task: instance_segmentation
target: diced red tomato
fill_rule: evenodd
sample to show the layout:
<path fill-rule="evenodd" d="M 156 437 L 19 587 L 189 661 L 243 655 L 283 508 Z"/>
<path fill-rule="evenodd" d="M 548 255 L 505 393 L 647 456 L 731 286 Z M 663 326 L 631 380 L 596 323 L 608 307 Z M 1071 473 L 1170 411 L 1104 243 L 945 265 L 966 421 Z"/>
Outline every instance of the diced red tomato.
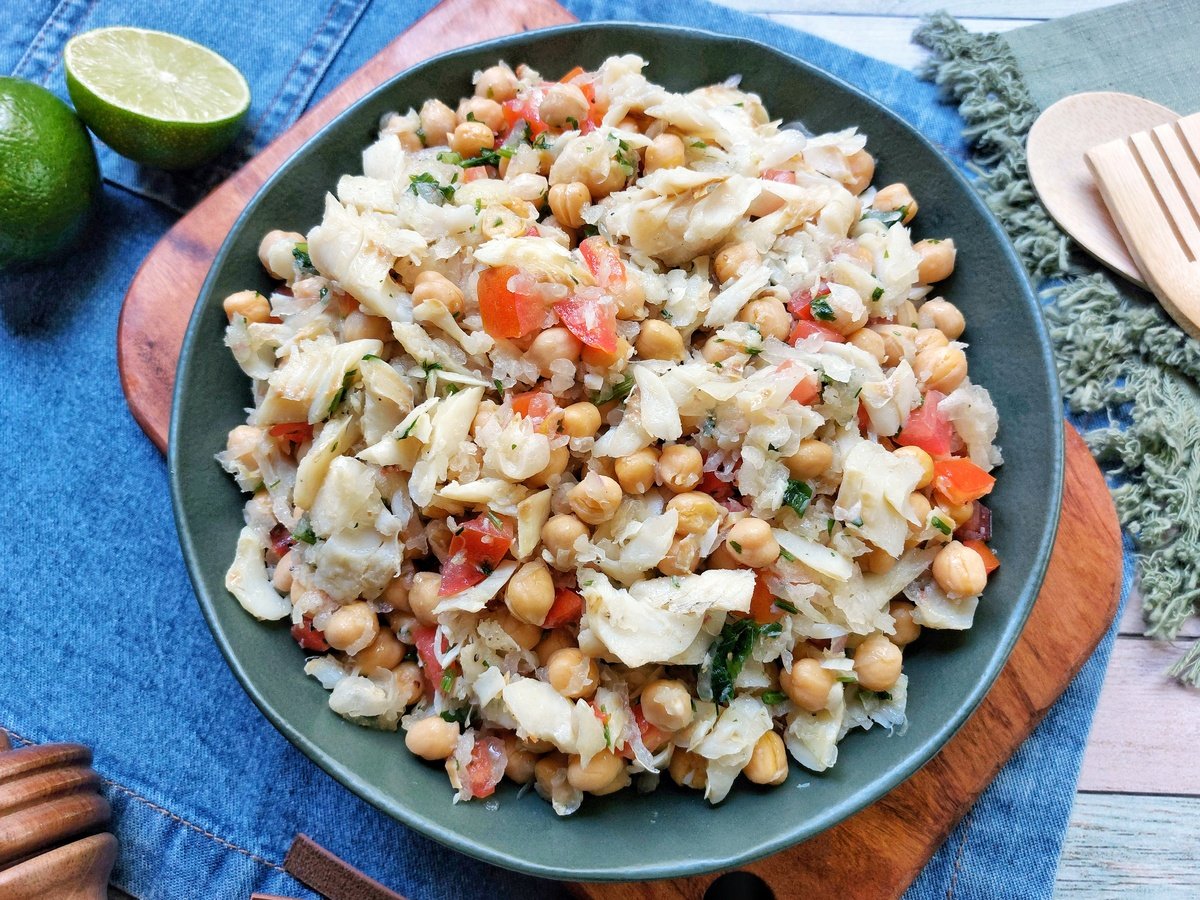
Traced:
<path fill-rule="evenodd" d="M 552 395 L 544 391 L 528 391 L 511 397 L 511 404 L 514 412 L 531 421 L 538 430 L 543 430 L 542 426 L 553 417 L 558 408 L 556 401 Z"/>
<path fill-rule="evenodd" d="M 542 85 L 533 88 L 521 95 L 502 104 L 506 123 L 503 135 L 505 139 L 515 130 L 520 129 L 522 121 L 528 125 L 530 138 L 535 139 L 550 127 L 540 118 L 540 106 L 548 89 L 548 85 Z"/>
<path fill-rule="evenodd" d="M 422 626 L 415 629 L 412 634 L 417 653 L 423 670 L 426 683 L 425 688 L 426 695 L 431 697 L 436 687 L 440 685 L 444 671 L 434 650 L 434 643 L 437 632 L 436 628 L 432 626 Z"/>
<path fill-rule="evenodd" d="M 865 434 L 872 429 L 872 424 L 868 412 L 864 403 L 860 401 L 858 406 L 857 415 L 857 420 L 861 433 Z"/>
<path fill-rule="evenodd" d="M 589 111 L 585 121 L 580 123 L 580 131 L 584 134 L 590 133 L 599 125 L 605 112 L 596 105 L 594 76 L 590 76 L 581 66 L 577 66 L 560 79 L 560 83 L 573 83 L 580 89 L 588 103 Z"/>
<path fill-rule="evenodd" d="M 923 405 L 910 413 L 902 429 L 895 438 L 896 443 L 905 446 L 915 446 L 921 448 L 935 458 L 947 456 L 951 450 L 953 435 L 953 428 L 949 421 L 939 412 L 938 405 L 945 396 L 939 392 L 930 391 L 925 395 Z"/>
<path fill-rule="evenodd" d="M 306 422 L 293 422 L 274 425 L 269 430 L 270 435 L 278 439 L 285 440 L 298 445 L 312 439 L 313 426 Z"/>
<path fill-rule="evenodd" d="M 788 343 L 793 346 L 805 339 L 815 334 L 820 334 L 830 343 L 845 343 L 845 337 L 833 329 L 811 320 L 799 319 L 788 338 Z"/>
<path fill-rule="evenodd" d="M 566 299 L 554 304 L 554 310 L 565 327 L 584 344 L 597 349 L 606 354 L 614 354 L 617 348 L 616 307 L 612 299 L 594 288 L 582 288 Z"/>
<path fill-rule="evenodd" d="M 493 794 L 496 786 L 503 776 L 507 761 L 507 754 L 503 741 L 493 736 L 481 736 L 477 735 L 472 750 L 471 759 L 466 768 L 467 784 L 471 795 L 476 798 L 485 798 Z"/>
<path fill-rule="evenodd" d="M 523 236 L 530 237 L 536 237 L 540 236 L 540 231 L 536 225 L 531 225 L 523 234 Z"/>
<path fill-rule="evenodd" d="M 766 624 L 776 621 L 783 615 L 783 611 L 778 609 L 774 604 L 775 599 L 768 586 L 765 575 L 761 572 L 757 572 L 754 591 L 752 597 L 750 609 L 750 614 L 754 621 L 760 624 Z"/>
<path fill-rule="evenodd" d="M 791 296 L 787 305 L 789 312 L 796 318 L 813 321 L 811 310 L 811 303 L 815 296 L 822 296 L 829 293 L 827 282 L 822 278 L 816 286 L 816 290 L 804 289 L 796 292 Z"/>
<path fill-rule="evenodd" d="M 962 542 L 966 546 L 976 551 L 982 557 L 986 572 L 989 574 L 999 568 L 1000 562 L 998 558 L 983 540 L 967 540 Z"/>
<path fill-rule="evenodd" d="M 542 628 L 551 629 L 580 622 L 584 607 L 584 601 L 581 595 L 575 591 L 565 587 L 561 587 L 556 590 L 553 602 L 542 624 Z"/>
<path fill-rule="evenodd" d="M 271 548 L 277 558 L 280 558 L 289 551 L 296 541 L 287 528 L 281 524 L 276 524 L 271 530 L 269 535 L 271 543 Z"/>
<path fill-rule="evenodd" d="M 643 713 L 640 703 L 632 707 L 632 712 L 644 745 L 651 753 L 655 753 L 662 749 L 670 739 L 670 735 L 647 721 Z M 627 744 L 626 751 L 632 759 L 632 752 Z"/>
<path fill-rule="evenodd" d="M 329 645 L 324 638 L 322 633 L 313 627 L 311 617 L 305 615 L 301 623 L 292 625 L 291 634 L 301 648 L 317 652 L 324 652 L 329 650 Z"/>
<path fill-rule="evenodd" d="M 463 179 L 463 183 L 470 183 L 474 181 L 492 178 L 496 178 L 498 173 L 494 167 L 486 165 L 472 166 L 464 170 Z"/>
<path fill-rule="evenodd" d="M 601 236 L 591 236 L 580 243 L 579 248 L 585 263 L 601 287 L 610 291 L 624 286 L 626 272 L 618 250 Z"/>
<path fill-rule="evenodd" d="M 514 535 L 512 523 L 504 518 L 482 515 L 463 524 L 458 533 L 452 538 L 449 548 L 449 554 L 443 566 L 439 596 L 451 596 L 479 583 L 497 566 L 507 553 L 513 541 Z"/>
<path fill-rule="evenodd" d="M 816 375 L 810 375 L 798 383 L 789 396 L 794 400 L 803 405 L 809 405 L 820 397 L 820 382 Z"/>
<path fill-rule="evenodd" d="M 769 169 L 763 171 L 761 178 L 764 180 L 769 180 L 782 183 L 795 184 L 797 183 L 796 173 L 791 170 L 785 170 Z"/>
<path fill-rule="evenodd" d="M 963 458 L 950 458 L 935 461 L 933 483 L 935 490 L 956 505 L 961 505 L 980 498 L 991 492 L 996 479 L 970 460 Z"/>
<path fill-rule="evenodd" d="M 484 269 L 479 275 L 477 290 L 484 329 L 494 338 L 519 338 L 539 328 L 544 320 L 545 311 L 541 300 L 531 292 L 520 290 L 514 291 L 511 286 L 512 279 L 522 273 L 511 265 Z"/>
<path fill-rule="evenodd" d="M 568 83 L 585 72 L 582 66 L 577 65 L 559 79 L 560 83 Z"/>
<path fill-rule="evenodd" d="M 719 503 L 726 501 L 733 496 L 735 488 L 732 482 L 720 479 L 715 472 L 705 471 L 702 476 L 700 483 L 696 487 L 697 491 L 707 494 Z"/>

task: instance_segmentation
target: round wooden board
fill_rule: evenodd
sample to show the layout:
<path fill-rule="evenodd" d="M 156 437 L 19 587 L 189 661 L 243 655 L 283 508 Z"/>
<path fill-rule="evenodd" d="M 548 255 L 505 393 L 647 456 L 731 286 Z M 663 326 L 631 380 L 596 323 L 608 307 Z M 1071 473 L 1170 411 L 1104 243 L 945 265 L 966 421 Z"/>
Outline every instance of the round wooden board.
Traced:
<path fill-rule="evenodd" d="M 780 898 L 812 893 L 879 898 L 899 897 L 955 825 L 1057 698 L 1099 642 L 1115 614 L 1120 582 L 1121 544 L 1115 512 L 1103 478 L 1078 434 L 1067 425 L 1067 449 L 1062 522 L 1044 587 L 1011 658 L 987 698 L 950 743 L 918 773 L 870 807 L 806 843 L 746 867 L 774 887 Z M 446 0 L 377 55 L 175 225 L 145 259 L 127 294 L 118 331 L 118 357 L 123 388 L 134 417 L 159 448 L 165 450 L 176 359 L 196 296 L 223 237 L 256 190 L 306 138 L 369 89 L 414 63 L 449 49 L 514 32 L 575 21 L 555 0 L 496 6 L 483 0 Z M 577 896 L 594 899 L 699 900 L 717 876 L 633 884 L 573 884 Z"/>

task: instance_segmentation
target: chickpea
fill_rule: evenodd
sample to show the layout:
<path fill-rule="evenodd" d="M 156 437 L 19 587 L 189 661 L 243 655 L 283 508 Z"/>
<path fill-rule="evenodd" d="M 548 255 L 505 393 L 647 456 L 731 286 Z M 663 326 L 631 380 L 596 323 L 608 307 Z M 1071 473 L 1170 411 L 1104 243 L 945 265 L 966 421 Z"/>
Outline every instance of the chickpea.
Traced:
<path fill-rule="evenodd" d="M 223 308 L 229 321 L 233 321 L 234 317 L 239 315 L 245 318 L 248 322 L 259 323 L 267 321 L 271 316 L 271 308 L 267 298 L 255 291 L 246 290 L 234 293 L 226 297 L 223 302 Z"/>
<path fill-rule="evenodd" d="M 741 562 L 725 543 L 719 543 L 708 556 L 706 562 L 706 569 L 732 569 L 745 568 Z"/>
<path fill-rule="evenodd" d="M 848 342 L 872 356 L 881 365 L 885 362 L 887 355 L 884 338 L 870 328 L 862 328 L 849 335 Z"/>
<path fill-rule="evenodd" d="M 662 449 L 656 468 L 656 481 L 676 494 L 689 491 L 699 483 L 702 477 L 703 460 L 700 451 L 692 446 L 677 444 L 669 444 Z"/>
<path fill-rule="evenodd" d="M 482 122 L 468 122 L 460 122 L 455 128 L 449 142 L 451 149 L 458 153 L 465 158 L 478 156 L 482 150 L 493 148 L 495 141 L 495 136 L 490 128 Z"/>
<path fill-rule="evenodd" d="M 808 480 L 818 477 L 826 472 L 833 463 L 833 451 L 831 446 L 818 440 L 809 438 L 801 441 L 796 453 L 783 460 L 793 478 L 800 480 Z"/>
<path fill-rule="evenodd" d="M 591 202 L 591 196 L 587 186 L 581 182 L 571 182 L 553 185 L 549 190 L 548 202 L 555 219 L 564 226 L 571 228 L 580 228 L 584 223 L 582 213 L 585 206 Z"/>
<path fill-rule="evenodd" d="M 676 749 L 671 758 L 668 768 L 669 773 L 672 779 L 677 785 L 703 791 L 707 784 L 707 760 L 698 754 L 680 749 Z"/>
<path fill-rule="evenodd" d="M 782 302 L 771 296 L 752 300 L 744 306 L 737 317 L 739 321 L 750 323 L 756 327 L 763 338 L 775 338 L 782 341 L 787 339 L 792 329 L 792 318 Z"/>
<path fill-rule="evenodd" d="M 914 328 L 918 327 L 919 319 L 916 308 L 912 301 L 906 300 L 898 308 L 894 316 L 895 324 Z"/>
<path fill-rule="evenodd" d="M 761 568 L 772 564 L 779 557 L 780 549 L 768 522 L 752 516 L 739 520 L 730 530 L 725 542 L 738 560 L 753 568 Z"/>
<path fill-rule="evenodd" d="M 578 790 L 593 792 L 607 787 L 622 772 L 626 762 L 610 750 L 605 749 L 594 755 L 586 766 L 581 765 L 580 756 L 571 755 L 568 767 L 568 782 Z"/>
<path fill-rule="evenodd" d="M 893 451 L 894 456 L 910 458 L 914 460 L 920 465 L 922 474 L 915 487 L 918 491 L 926 488 L 932 481 L 934 474 L 934 463 L 929 453 L 919 447 L 913 446 L 902 446 Z"/>
<path fill-rule="evenodd" d="M 393 670 L 394 680 L 398 696 L 403 706 L 407 708 L 416 703 L 423 695 L 425 682 L 423 674 L 418 664 L 412 661 L 399 663 Z"/>
<path fill-rule="evenodd" d="M 911 513 L 911 518 L 915 518 L 920 523 L 916 525 L 910 524 L 910 530 L 920 531 L 924 529 L 928 520 L 929 516 L 932 511 L 932 506 L 928 498 L 922 493 L 915 491 L 909 495 L 909 509 Z"/>
<path fill-rule="evenodd" d="M 743 773 L 752 783 L 775 786 L 782 784 L 787 778 L 789 772 L 785 743 L 776 731 L 768 731 L 762 735 L 756 743 L 750 759 L 743 768 Z"/>
<path fill-rule="evenodd" d="M 678 360 L 682 358 L 684 351 L 684 344 L 680 332 L 665 321 L 657 319 L 650 319 L 643 322 L 635 346 L 636 354 L 645 359 Z"/>
<path fill-rule="evenodd" d="M 481 71 L 477 76 L 475 82 L 475 90 L 476 96 L 493 100 L 500 103 L 513 99 L 516 95 L 518 90 L 518 79 L 509 67 L 503 64 L 498 64 Z"/>
<path fill-rule="evenodd" d="M 889 611 L 894 620 L 894 632 L 889 638 L 896 646 L 904 647 L 916 640 L 921 635 L 921 626 L 913 620 L 912 615 L 916 605 L 908 601 L 894 600 L 889 604 Z"/>
<path fill-rule="evenodd" d="M 583 345 L 565 326 L 555 326 L 541 331 L 534 339 L 526 354 L 527 359 L 538 366 L 540 374 L 544 377 L 551 377 L 550 364 L 559 359 L 575 362 L 580 359 Z"/>
<path fill-rule="evenodd" d="M 677 532 L 681 534 L 702 535 L 721 517 L 722 507 L 709 495 L 701 492 L 691 491 L 675 495 L 667 504 L 667 510 L 675 510 L 678 516 Z"/>
<path fill-rule="evenodd" d="M 552 654 L 546 664 L 546 675 L 549 682 L 559 694 L 569 699 L 585 699 L 593 695 L 599 683 L 599 670 L 595 659 L 584 655 L 578 647 L 565 647 Z"/>
<path fill-rule="evenodd" d="M 644 157 L 644 174 L 648 174 L 657 170 L 683 166 L 686 162 L 685 148 L 682 139 L 677 135 L 669 133 L 663 133 L 656 137 L 645 150 Z"/>
<path fill-rule="evenodd" d="M 860 564 L 864 570 L 873 574 L 888 574 L 898 561 L 882 548 L 875 547 L 859 558 Z"/>
<path fill-rule="evenodd" d="M 418 275 L 412 295 L 414 305 L 427 301 L 433 301 L 441 303 L 451 314 L 456 315 L 462 312 L 464 307 L 464 296 L 462 290 L 448 278 L 441 274 L 433 271 L 426 271 Z"/>
<path fill-rule="evenodd" d="M 962 504 L 955 504 L 939 496 L 940 500 L 939 505 L 952 520 L 956 526 L 960 526 L 966 523 L 974 515 L 974 501 L 968 501 Z"/>
<path fill-rule="evenodd" d="M 550 460 L 544 469 L 525 480 L 526 484 L 532 487 L 543 487 L 548 485 L 550 481 L 563 473 L 566 469 L 570 460 L 570 451 L 566 445 L 551 448 L 550 455 Z"/>
<path fill-rule="evenodd" d="M 533 650 L 542 665 L 547 664 L 551 656 L 559 650 L 576 646 L 575 640 L 565 628 L 556 628 L 545 632 L 543 638 Z"/>
<path fill-rule="evenodd" d="M 864 639 L 854 651 L 854 669 L 861 687 L 873 691 L 886 691 L 893 687 L 901 673 L 902 663 L 902 650 L 882 634 L 872 634 Z"/>
<path fill-rule="evenodd" d="M 915 340 L 916 328 L 896 324 L 881 324 L 869 327 L 883 339 L 885 351 L 884 363 L 889 366 L 894 366 L 906 358 L 908 351 Z"/>
<path fill-rule="evenodd" d="M 357 601 L 342 606 L 331 615 L 325 625 L 324 633 L 325 639 L 333 649 L 342 650 L 359 642 L 374 640 L 379 631 L 378 618 L 367 602 Z"/>
<path fill-rule="evenodd" d="M 580 88 L 573 84 L 555 83 L 547 91 L 539 107 L 539 115 L 544 122 L 554 128 L 567 128 L 578 130 L 581 122 L 586 121 L 589 111 L 589 105 L 587 99 Z"/>
<path fill-rule="evenodd" d="M 412 582 L 408 595 L 408 600 L 411 611 L 422 625 L 432 626 L 437 624 L 434 610 L 440 601 L 439 593 L 441 584 L 441 577 L 438 573 L 428 572 L 420 572 L 413 576 Z"/>
<path fill-rule="evenodd" d="M 542 527 L 541 538 L 543 544 L 557 560 L 561 553 L 570 561 L 575 557 L 574 545 L 579 538 L 586 538 L 588 534 L 587 526 L 573 515 L 565 514 L 551 516 Z"/>
<path fill-rule="evenodd" d="M 831 670 L 823 667 L 816 658 L 794 658 L 791 670 L 780 673 L 780 687 L 796 706 L 810 713 L 817 713 L 827 706 L 830 693 L 836 681 L 836 674 Z"/>
<path fill-rule="evenodd" d="M 629 494 L 640 495 L 648 491 L 654 485 L 655 473 L 660 453 L 653 447 L 648 447 L 627 456 L 616 459 L 614 464 L 615 474 L 622 489 Z"/>
<path fill-rule="evenodd" d="M 716 254 L 713 263 L 713 268 L 720 283 L 724 284 L 739 275 L 745 270 L 757 264 L 760 260 L 759 252 L 753 244 L 746 242 L 739 242 L 727 245 Z"/>
<path fill-rule="evenodd" d="M 514 734 L 509 734 L 504 737 L 506 753 L 506 761 L 505 774 L 509 779 L 518 784 L 526 784 L 534 780 L 534 770 L 537 759 L 537 755 L 524 747 Z"/>
<path fill-rule="evenodd" d="M 663 575 L 672 576 L 683 576 L 693 574 L 700 562 L 699 539 L 696 535 L 687 535 L 674 539 L 667 553 L 656 566 Z"/>
<path fill-rule="evenodd" d="M 965 319 L 961 311 L 952 303 L 942 298 L 934 298 L 925 302 L 918 312 L 918 320 L 921 328 L 935 328 L 942 332 L 949 340 L 956 340 L 962 335 L 965 329 Z"/>
<path fill-rule="evenodd" d="M 560 773 L 566 773 L 568 760 L 566 755 L 558 751 L 554 751 L 538 758 L 534 764 L 534 777 L 538 791 L 547 798 L 551 796 L 555 779 Z"/>
<path fill-rule="evenodd" d="M 947 346 L 930 348 L 917 354 L 914 368 L 919 380 L 925 384 L 926 388 L 948 394 L 960 385 L 966 377 L 968 366 L 964 351 L 960 347 Z"/>
<path fill-rule="evenodd" d="M 587 346 L 583 347 L 581 355 L 582 361 L 586 364 L 593 367 L 608 370 L 620 371 L 624 369 L 631 347 L 625 337 L 618 336 L 616 350 L 611 354 L 598 348 Z"/>
<path fill-rule="evenodd" d="M 644 686 L 641 696 L 641 707 L 643 715 L 650 724 L 667 732 L 676 732 L 690 725 L 694 716 L 691 694 L 685 684 L 680 680 L 657 679 Z"/>
<path fill-rule="evenodd" d="M 622 286 L 614 288 L 614 296 L 617 303 L 617 317 L 624 320 L 637 320 L 645 318 L 646 313 L 645 304 L 645 290 L 640 273 L 627 266 L 624 282 Z"/>
<path fill-rule="evenodd" d="M 464 100 L 459 104 L 458 115 L 459 119 L 466 122 L 474 121 L 484 124 L 493 132 L 498 132 L 502 130 L 505 124 L 504 108 L 493 99 L 475 96 Z"/>
<path fill-rule="evenodd" d="M 933 328 L 919 328 L 916 332 L 914 340 L 914 345 L 918 354 L 926 350 L 940 348 L 948 346 L 949 340 L 944 333 L 937 329 Z"/>
<path fill-rule="evenodd" d="M 352 341 L 368 339 L 378 340 L 385 343 L 393 339 L 392 325 L 388 319 L 364 313 L 360 310 L 354 310 L 345 317 L 342 324 L 342 337 L 344 341 Z"/>
<path fill-rule="evenodd" d="M 423 133 L 425 145 L 430 147 L 447 145 L 458 123 L 457 115 L 449 106 L 439 100 L 432 99 L 425 102 L 420 111 L 420 126 Z"/>
<path fill-rule="evenodd" d="M 562 421 L 563 429 L 568 435 L 574 438 L 594 437 L 601 426 L 601 416 L 598 408 L 593 403 L 582 401 L 569 405 L 564 409 Z"/>
<path fill-rule="evenodd" d="M 386 629 L 380 629 L 373 641 L 353 656 L 353 660 L 364 672 L 368 673 L 377 669 L 393 669 L 402 662 L 405 652 L 405 648 L 395 634 Z"/>
<path fill-rule="evenodd" d="M 476 437 L 495 417 L 496 412 L 499 408 L 499 404 L 492 400 L 488 399 L 483 399 L 480 403 L 472 422 L 471 434 Z"/>
<path fill-rule="evenodd" d="M 542 635 L 542 630 L 540 626 L 524 622 L 515 617 L 505 606 L 492 616 L 492 617 L 522 650 L 531 650 L 540 642 Z"/>
<path fill-rule="evenodd" d="M 576 516 L 587 524 L 596 525 L 611 519 L 620 504 L 623 494 L 620 484 L 613 479 L 590 471 L 582 481 L 570 489 L 567 496 L 568 502 Z"/>
<path fill-rule="evenodd" d="M 848 156 L 846 160 L 850 175 L 848 179 L 843 181 L 844 186 L 852 193 L 857 195 L 863 192 L 869 185 L 874 175 L 875 169 L 875 161 L 871 154 L 864 149 L 860 149 Z"/>
<path fill-rule="evenodd" d="M 284 594 L 290 593 L 293 582 L 292 566 L 293 562 L 292 551 L 288 550 L 279 560 L 272 574 L 272 583 L 275 589 Z"/>
<path fill-rule="evenodd" d="M 287 232 L 279 230 L 272 230 L 263 237 L 258 248 L 258 257 L 265 270 L 275 278 L 291 282 L 294 276 L 294 261 L 293 251 L 296 245 L 305 241 L 304 236 L 296 232 Z"/>
<path fill-rule="evenodd" d="M 918 270 L 918 278 L 921 283 L 928 284 L 944 280 L 954 271 L 956 251 L 953 239 L 946 239 L 928 239 L 922 240 L 913 245 L 913 249 L 920 255 Z"/>
<path fill-rule="evenodd" d="M 408 600 L 408 586 L 402 577 L 396 577 L 390 582 L 381 595 L 381 599 L 390 604 L 392 610 L 406 613 L 411 612 Z"/>
<path fill-rule="evenodd" d="M 702 355 L 707 362 L 713 365 L 720 365 L 741 351 L 741 347 L 736 343 L 726 340 L 719 336 L 714 335 L 707 340 L 701 350 Z"/>
<path fill-rule="evenodd" d="M 426 760 L 433 761 L 446 759 L 453 754 L 459 737 L 459 725 L 455 722 L 448 722 L 436 714 L 414 723 L 409 727 L 405 737 L 405 743 L 410 752 Z"/>
<path fill-rule="evenodd" d="M 919 206 L 906 185 L 902 183 L 894 183 L 879 190 L 876 194 L 872 205 L 878 211 L 899 211 L 902 215 L 902 224 L 909 224 L 918 211 Z"/>
<path fill-rule="evenodd" d="M 513 574 L 505 588 L 505 603 L 515 617 L 525 623 L 540 626 L 554 601 L 555 588 L 548 568 L 542 560 L 533 560 L 524 564 Z"/>

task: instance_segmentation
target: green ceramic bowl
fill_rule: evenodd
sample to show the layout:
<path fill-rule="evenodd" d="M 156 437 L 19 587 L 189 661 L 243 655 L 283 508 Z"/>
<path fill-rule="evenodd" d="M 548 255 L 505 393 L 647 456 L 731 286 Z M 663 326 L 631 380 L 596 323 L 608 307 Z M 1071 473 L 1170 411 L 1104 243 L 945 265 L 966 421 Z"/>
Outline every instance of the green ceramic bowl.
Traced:
<path fill-rule="evenodd" d="M 1036 596 L 1053 540 L 1059 510 L 1063 453 L 1061 410 L 1047 336 L 1027 279 L 1000 228 L 955 168 L 909 126 L 863 94 L 810 65 L 754 42 L 683 29 L 626 24 L 590 24 L 523 34 L 443 55 L 399 76 L 362 99 L 307 143 L 258 193 L 229 233 L 202 290 L 180 358 L 170 437 L 170 477 L 182 548 L 205 616 L 229 664 L 253 700 L 286 737 L 344 785 L 399 820 L 457 849 L 497 864 L 541 876 L 577 880 L 629 880 L 688 875 L 735 865 L 783 849 L 828 828 L 885 793 L 935 755 L 981 700 L 1006 659 Z M 1001 568 L 991 581 L 969 633 L 928 633 L 908 654 L 909 726 L 903 734 L 855 731 L 843 742 L 837 767 L 818 776 L 794 767 L 784 786 L 761 790 L 743 781 L 716 808 L 668 783 L 648 796 L 627 792 L 589 800 L 569 819 L 557 819 L 548 804 L 503 785 L 496 810 L 479 803 L 453 804 L 444 771 L 409 756 L 400 734 L 370 731 L 345 722 L 327 708 L 327 692 L 302 673 L 303 654 L 283 626 L 258 624 L 222 587 L 242 521 L 240 492 L 212 459 L 251 400 L 247 381 L 224 346 L 221 298 L 234 290 L 271 287 L 255 256 L 259 237 L 273 227 L 305 232 L 321 218 L 323 196 L 343 173 L 360 171 L 360 151 L 372 141 L 381 113 L 418 106 L 430 96 L 450 101 L 471 92 L 471 74 L 501 58 L 553 74 L 629 51 L 648 59 L 652 79 L 679 90 L 722 81 L 741 72 L 744 88 L 761 94 L 773 116 L 801 120 L 815 132 L 859 125 L 878 157 L 877 184 L 904 180 L 921 202 L 917 233 L 956 238 L 959 270 L 943 288 L 968 317 L 972 376 L 991 390 L 1000 412 L 1004 463 L 992 501 Z"/>

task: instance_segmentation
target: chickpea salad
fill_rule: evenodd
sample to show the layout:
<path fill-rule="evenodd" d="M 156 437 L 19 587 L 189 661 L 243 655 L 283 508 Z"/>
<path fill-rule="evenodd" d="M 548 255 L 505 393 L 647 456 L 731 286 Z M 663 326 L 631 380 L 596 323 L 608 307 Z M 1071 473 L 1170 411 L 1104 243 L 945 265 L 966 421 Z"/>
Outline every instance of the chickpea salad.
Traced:
<path fill-rule="evenodd" d="M 872 187 L 875 163 L 856 129 L 814 136 L 771 119 L 760 98 L 730 81 L 676 94 L 646 79 L 644 60 L 630 54 L 548 80 L 527 66 L 496 65 L 474 75 L 474 96 L 386 116 L 356 175 L 343 175 L 311 231 L 267 233 L 258 256 L 278 285 L 268 296 L 247 290 L 226 297 L 226 343 L 253 385 L 253 405 L 217 459 L 250 497 L 225 586 L 253 617 L 286 621 L 335 712 L 360 726 L 403 731 L 409 752 L 445 767 L 456 802 L 491 796 L 502 778 L 533 787 L 562 816 L 576 811 L 587 794 L 654 790 L 664 776 L 719 803 L 740 775 L 756 785 L 781 785 L 792 760 L 814 773 L 835 765 L 840 741 L 851 729 L 904 728 L 908 698 L 905 654 L 924 629 L 968 629 L 997 557 L 988 548 L 997 415 L 987 391 L 969 378 L 962 312 L 934 290 L 956 265 L 952 239 L 912 241 L 918 202 L 903 183 Z"/>

